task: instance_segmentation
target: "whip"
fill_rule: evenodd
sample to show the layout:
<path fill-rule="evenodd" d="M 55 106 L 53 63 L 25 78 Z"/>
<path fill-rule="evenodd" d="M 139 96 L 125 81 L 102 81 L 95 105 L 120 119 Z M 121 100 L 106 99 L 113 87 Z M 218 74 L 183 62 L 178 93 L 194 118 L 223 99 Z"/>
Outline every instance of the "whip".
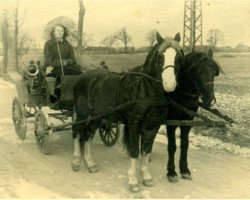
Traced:
<path fill-rule="evenodd" d="M 64 71 L 63 67 L 62 62 L 61 54 L 58 42 L 58 41 L 56 38 L 57 47 L 59 55 L 60 63 L 61 66 L 62 76 L 64 76 Z"/>

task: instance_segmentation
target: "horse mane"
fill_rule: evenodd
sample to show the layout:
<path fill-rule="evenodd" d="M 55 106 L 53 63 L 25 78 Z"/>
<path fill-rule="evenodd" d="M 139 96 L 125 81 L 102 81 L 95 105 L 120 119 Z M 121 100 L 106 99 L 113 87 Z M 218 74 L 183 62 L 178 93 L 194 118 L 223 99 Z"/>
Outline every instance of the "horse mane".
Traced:
<path fill-rule="evenodd" d="M 131 72 L 143 72 L 144 65 L 145 66 L 147 66 L 149 64 L 150 60 L 151 56 L 152 58 L 153 52 L 154 54 L 156 50 L 160 44 L 158 44 L 158 43 L 154 45 L 150 50 L 146 57 L 144 64 L 134 67 L 128 70 Z"/>
<path fill-rule="evenodd" d="M 155 53 L 156 49 L 161 45 L 158 43 L 156 43 L 151 49 L 148 54 L 145 60 L 144 66 L 147 66 L 149 64 L 150 60 L 151 56 L 152 58 L 153 53 Z"/>
<path fill-rule="evenodd" d="M 184 57 L 183 65 L 185 68 L 190 69 L 196 62 L 198 63 L 200 59 L 204 58 L 208 58 L 206 59 L 207 61 L 205 62 L 210 62 L 211 64 L 210 66 L 215 70 L 216 74 L 216 76 L 218 76 L 220 71 L 221 71 L 221 68 L 215 60 L 206 53 L 204 52 L 193 52 L 186 54 Z"/>

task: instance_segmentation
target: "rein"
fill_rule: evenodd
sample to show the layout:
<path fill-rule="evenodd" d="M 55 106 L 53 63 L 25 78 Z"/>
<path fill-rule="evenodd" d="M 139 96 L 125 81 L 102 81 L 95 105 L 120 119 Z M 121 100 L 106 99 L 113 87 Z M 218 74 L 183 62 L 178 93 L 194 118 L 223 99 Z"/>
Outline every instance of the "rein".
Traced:
<path fill-rule="evenodd" d="M 186 96 L 194 98 L 198 98 L 202 96 L 200 94 L 196 94 L 190 93 L 183 91 L 175 91 L 178 92 L 180 94 L 182 94 Z"/>
<path fill-rule="evenodd" d="M 140 72 L 126 72 L 122 78 L 122 79 L 127 75 L 139 75 L 145 77 L 158 83 L 162 83 L 162 81 L 154 78 L 144 73 Z"/>

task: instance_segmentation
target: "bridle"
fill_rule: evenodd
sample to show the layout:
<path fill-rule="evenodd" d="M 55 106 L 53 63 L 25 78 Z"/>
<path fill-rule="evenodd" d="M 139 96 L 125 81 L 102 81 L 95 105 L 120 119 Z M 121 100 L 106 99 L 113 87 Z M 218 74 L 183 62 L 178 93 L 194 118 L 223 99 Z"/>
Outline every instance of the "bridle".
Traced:
<path fill-rule="evenodd" d="M 161 72 L 162 74 L 166 69 L 171 68 L 175 69 L 175 66 L 171 65 L 168 65 L 164 67 L 163 68 Z"/>
<path fill-rule="evenodd" d="M 199 59 L 199 60 L 192 64 L 188 71 L 189 76 L 191 80 L 193 80 L 193 81 L 195 85 L 196 90 L 198 94 L 197 95 L 193 94 L 191 94 L 187 93 L 187 95 L 195 97 L 199 97 L 198 98 L 202 96 L 202 93 L 200 87 L 198 85 L 196 80 L 195 79 L 194 81 L 190 73 L 191 69 L 197 67 L 197 63 L 198 63 L 204 59 L 208 57 L 206 56 L 204 56 Z M 208 86 L 210 85 L 213 86 L 214 84 L 214 82 L 212 81 L 208 81 L 210 82 L 205 82 L 205 85 L 209 85 Z M 215 101 L 216 103 L 216 99 L 214 99 Z"/>
<path fill-rule="evenodd" d="M 197 63 L 198 63 L 204 59 L 208 57 L 206 56 L 204 56 L 199 59 L 199 60 L 192 64 L 188 71 L 189 76 L 192 80 L 192 76 L 190 74 L 190 70 L 191 72 L 192 68 L 197 67 Z M 209 85 L 214 85 L 214 83 L 212 80 L 211 82 L 207 82 L 204 84 Z M 194 80 L 195 84 L 197 84 L 196 81 L 195 82 Z"/>

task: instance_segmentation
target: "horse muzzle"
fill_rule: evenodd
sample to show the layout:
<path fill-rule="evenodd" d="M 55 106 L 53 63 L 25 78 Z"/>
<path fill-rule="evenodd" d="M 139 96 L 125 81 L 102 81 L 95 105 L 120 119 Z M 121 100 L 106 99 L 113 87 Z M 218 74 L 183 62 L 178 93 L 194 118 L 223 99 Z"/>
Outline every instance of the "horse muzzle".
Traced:
<path fill-rule="evenodd" d="M 203 103 L 206 107 L 211 107 L 216 104 L 216 98 L 214 97 L 210 98 L 206 98 L 203 96 L 202 95 L 201 99 Z"/>

